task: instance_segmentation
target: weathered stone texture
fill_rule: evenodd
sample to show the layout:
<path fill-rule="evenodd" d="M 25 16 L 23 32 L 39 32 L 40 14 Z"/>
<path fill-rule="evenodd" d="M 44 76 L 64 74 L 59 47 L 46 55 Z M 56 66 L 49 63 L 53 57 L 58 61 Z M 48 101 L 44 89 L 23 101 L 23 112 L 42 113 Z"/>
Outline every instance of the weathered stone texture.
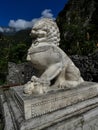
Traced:
<path fill-rule="evenodd" d="M 26 63 L 16 64 L 12 62 L 9 62 L 8 65 L 8 73 L 7 80 L 8 84 L 23 84 L 30 80 L 31 77 L 34 73 L 34 69 L 31 63 Z"/>
<path fill-rule="evenodd" d="M 51 91 L 47 94 L 39 95 L 40 94 L 35 94 L 33 93 L 32 95 L 28 96 L 27 95 L 23 93 L 23 86 L 16 87 L 12 88 L 13 96 L 15 97 L 18 104 L 22 104 L 21 105 L 22 110 L 24 110 L 24 115 L 25 119 L 27 119 L 38 116 L 43 115 L 47 113 L 52 112 L 77 103 L 83 101 L 85 105 L 79 105 L 75 107 L 72 107 L 72 111 L 70 108 L 68 111 L 68 113 L 73 112 L 87 106 L 87 105 L 91 105 L 90 101 L 89 100 L 86 104 L 85 101 L 86 100 L 93 97 L 98 95 L 97 87 L 98 85 L 94 83 L 89 82 L 85 82 L 79 85 L 78 85 L 76 89 L 68 90 L 63 90 L 65 89 Z"/>
<path fill-rule="evenodd" d="M 70 57 L 75 64 L 79 69 L 81 73 L 81 74 L 85 81 L 89 81 L 98 82 L 98 51 L 96 51 L 96 52 L 88 56 L 82 56 L 76 55 L 70 56 Z"/>

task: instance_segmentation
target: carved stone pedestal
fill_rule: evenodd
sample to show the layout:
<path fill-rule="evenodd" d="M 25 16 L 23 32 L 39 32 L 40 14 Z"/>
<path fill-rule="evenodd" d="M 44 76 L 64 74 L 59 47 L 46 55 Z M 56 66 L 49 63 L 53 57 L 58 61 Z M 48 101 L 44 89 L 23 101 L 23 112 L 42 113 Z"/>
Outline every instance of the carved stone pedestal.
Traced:
<path fill-rule="evenodd" d="M 70 90 L 63 90 L 65 89 L 50 91 L 49 93 L 41 95 L 37 94 L 27 95 L 23 93 L 23 86 L 14 87 L 9 90 L 10 91 L 5 91 L 1 96 L 1 101 L 3 113 L 5 121 L 5 130 L 92 130 L 90 129 L 98 130 L 98 84 L 96 83 L 88 82 L 84 82 L 75 88 Z"/>

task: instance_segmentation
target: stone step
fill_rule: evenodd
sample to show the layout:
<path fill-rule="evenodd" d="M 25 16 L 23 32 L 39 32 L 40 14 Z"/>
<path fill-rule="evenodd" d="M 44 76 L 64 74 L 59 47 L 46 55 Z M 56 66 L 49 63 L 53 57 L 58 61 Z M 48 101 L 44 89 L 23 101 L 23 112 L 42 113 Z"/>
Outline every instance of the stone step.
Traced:
<path fill-rule="evenodd" d="M 1 103 L 3 107 L 2 113 L 3 113 L 4 120 L 5 124 L 5 126 L 4 130 L 17 130 L 15 126 L 16 126 L 13 119 L 12 118 L 11 112 L 9 108 L 8 103 L 5 97 L 3 96 L 5 95 L 0 95 Z"/>
<path fill-rule="evenodd" d="M 3 95 L 1 95 L 1 99 L 2 101 L 4 114 L 6 126 L 7 126 L 11 127 L 10 129 L 7 128 L 4 130 L 8 129 L 6 130 L 11 130 L 9 129 L 13 130 L 19 130 L 20 126 L 19 126 L 23 120 L 23 115 L 19 109 L 18 103 L 17 105 L 14 99 L 13 101 L 13 97 L 12 99 L 11 95 L 9 91 L 5 91 Z M 13 125 L 13 128 L 12 127 L 10 124 L 9 126 L 9 122 L 11 124 Z M 5 101 L 2 100 L 6 99 L 5 100 Z"/>
<path fill-rule="evenodd" d="M 71 106 L 69 106 L 60 110 L 58 110 L 54 112 L 49 113 L 35 118 L 32 118 L 28 120 L 23 119 L 23 115 L 22 117 L 20 110 L 19 109 L 11 97 L 9 97 L 9 92 L 5 92 L 6 94 L 4 95 L 8 96 L 7 99 L 8 99 L 6 103 L 7 104 L 7 108 L 5 105 L 3 105 L 5 116 L 7 128 L 4 130 L 31 130 L 32 127 L 32 130 L 41 130 L 47 128 L 49 128 L 51 125 L 58 124 L 58 123 L 63 121 L 64 120 L 69 120 L 69 119 L 77 116 L 81 116 L 81 114 L 85 113 L 98 107 L 98 97 L 97 97 L 83 101 L 79 103 L 75 104 Z M 6 115 L 6 111 L 8 111 L 9 114 Z M 10 121 L 10 124 L 12 124 L 12 126 L 10 125 L 9 124 Z M 85 119 L 80 119 L 83 120 Z M 7 119 L 6 117 L 7 115 Z M 12 127 L 13 126 L 13 129 Z"/>

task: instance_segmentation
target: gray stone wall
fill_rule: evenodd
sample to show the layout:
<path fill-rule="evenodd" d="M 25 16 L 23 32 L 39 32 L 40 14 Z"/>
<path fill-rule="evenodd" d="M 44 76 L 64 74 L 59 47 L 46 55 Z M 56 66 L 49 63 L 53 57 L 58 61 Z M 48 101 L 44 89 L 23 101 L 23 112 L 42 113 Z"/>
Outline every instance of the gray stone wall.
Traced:
<path fill-rule="evenodd" d="M 83 78 L 84 78 L 85 81 L 89 81 L 98 82 L 98 51 L 96 51 L 96 52 L 90 55 L 86 56 L 82 56 L 76 55 L 70 56 L 70 57 L 75 64 L 79 69 L 81 73 Z"/>
<path fill-rule="evenodd" d="M 23 84 L 30 80 L 31 76 L 34 74 L 34 70 L 32 64 L 27 62 L 27 63 L 16 64 L 12 62 L 9 62 L 8 65 L 8 70 L 7 83 L 10 84 Z"/>

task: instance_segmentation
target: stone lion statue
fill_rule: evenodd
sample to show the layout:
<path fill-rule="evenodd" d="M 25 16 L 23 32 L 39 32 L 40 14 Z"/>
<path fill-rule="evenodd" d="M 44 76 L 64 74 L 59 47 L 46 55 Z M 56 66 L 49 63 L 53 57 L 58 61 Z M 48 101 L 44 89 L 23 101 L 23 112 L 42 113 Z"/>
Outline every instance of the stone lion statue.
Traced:
<path fill-rule="evenodd" d="M 32 76 L 31 81 L 29 81 L 26 85 L 25 83 L 24 92 L 30 94 L 33 92 L 44 93 L 45 93 L 53 89 L 66 88 L 71 88 L 75 87 L 79 84 L 83 82 L 83 80 L 80 74 L 80 73 L 79 69 L 75 66 L 71 59 L 67 56 L 65 52 L 59 48 L 60 40 L 60 35 L 59 30 L 56 23 L 51 19 L 47 18 L 42 18 L 35 23 L 31 31 L 31 37 L 34 39 L 30 48 L 28 49 L 27 60 L 32 62 L 33 66 L 38 69 L 41 74 L 40 77 Z"/>

